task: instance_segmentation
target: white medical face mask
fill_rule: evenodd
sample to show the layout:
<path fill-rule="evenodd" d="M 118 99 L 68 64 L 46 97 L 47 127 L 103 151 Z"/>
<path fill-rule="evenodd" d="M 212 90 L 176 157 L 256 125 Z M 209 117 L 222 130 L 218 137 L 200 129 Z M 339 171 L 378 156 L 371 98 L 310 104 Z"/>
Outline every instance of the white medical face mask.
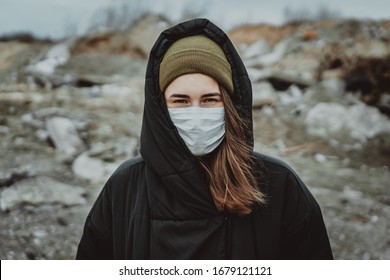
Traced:
<path fill-rule="evenodd" d="M 184 108 L 168 108 L 171 119 L 177 129 L 179 134 L 192 154 L 196 156 L 200 156 L 205 155 L 213 151 L 223 141 L 225 134 L 225 123 L 224 118 L 225 114 L 224 107 L 205 108 L 195 107 L 188 107 Z"/>

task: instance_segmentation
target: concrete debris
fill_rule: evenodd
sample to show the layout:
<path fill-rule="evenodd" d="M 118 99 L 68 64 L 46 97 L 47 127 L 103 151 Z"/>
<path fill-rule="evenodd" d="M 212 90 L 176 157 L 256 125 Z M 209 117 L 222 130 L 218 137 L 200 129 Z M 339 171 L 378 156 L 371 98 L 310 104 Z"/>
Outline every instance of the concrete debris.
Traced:
<path fill-rule="evenodd" d="M 314 155 L 314 159 L 318 162 L 320 163 L 324 163 L 327 162 L 327 157 L 325 155 L 318 153 Z"/>
<path fill-rule="evenodd" d="M 248 67 L 247 70 L 249 76 L 252 83 L 267 79 L 272 76 L 272 72 L 268 69 L 262 69 L 252 68 Z"/>
<path fill-rule="evenodd" d="M 45 58 L 37 63 L 26 67 L 26 71 L 32 74 L 45 75 L 49 75 L 54 74 L 55 69 L 59 66 L 65 64 L 70 57 L 70 52 L 69 47 L 66 43 L 62 43 L 52 47 L 47 53 Z"/>
<path fill-rule="evenodd" d="M 284 92 L 280 92 L 278 95 L 278 100 L 283 104 L 289 104 L 298 103 L 302 97 L 303 95 L 303 93 L 301 89 L 295 85 L 291 85 L 288 89 L 288 90 Z"/>
<path fill-rule="evenodd" d="M 89 156 L 89 152 L 87 151 L 78 156 L 74 161 L 72 165 L 72 170 L 74 174 L 80 178 L 93 182 L 98 183 L 104 183 L 118 166 L 120 163 L 116 162 L 112 162 L 108 163 L 100 159 Z"/>
<path fill-rule="evenodd" d="M 330 79 L 326 79 L 320 82 L 320 84 L 323 88 L 329 92 L 331 92 L 337 94 L 343 94 L 345 91 L 345 83 L 342 79 L 336 78 L 332 78 Z"/>
<path fill-rule="evenodd" d="M 272 51 L 273 52 L 263 54 L 250 60 L 248 59 L 246 63 L 247 66 L 250 67 L 252 66 L 263 67 L 269 66 L 277 63 L 280 62 L 283 57 L 286 53 L 288 47 L 290 43 L 290 39 L 287 39 L 280 42 L 276 45 Z"/>
<path fill-rule="evenodd" d="M 106 84 L 101 87 L 101 89 L 102 95 L 106 97 L 113 97 L 117 98 L 126 97 L 130 96 L 132 93 L 131 89 L 129 87 L 114 85 L 110 84 Z"/>
<path fill-rule="evenodd" d="M 42 129 L 46 128 L 46 121 L 50 118 L 57 116 L 66 116 L 68 113 L 63 108 L 57 107 L 48 107 L 46 108 L 40 109 L 30 113 L 23 114 L 21 118 L 22 123 L 31 126 L 35 128 Z"/>
<path fill-rule="evenodd" d="M 36 176 L 36 171 L 30 166 L 22 166 L 24 167 L 9 169 L 11 170 L 1 170 L 0 173 L 0 187 L 3 187 L 10 186 L 16 182 L 26 178 L 32 177 Z"/>
<path fill-rule="evenodd" d="M 54 116 L 65 116 L 68 114 L 64 108 L 58 107 L 46 107 L 48 108 L 43 108 L 35 111 L 32 113 L 34 118 L 36 118 L 42 120 L 46 120 Z"/>
<path fill-rule="evenodd" d="M 30 179 L 26 179 L 12 185 L 13 186 L 0 191 L 0 210 L 3 211 L 10 210 L 23 205 L 33 205 L 37 206 L 45 204 L 60 204 L 66 206 L 82 205 L 86 203 L 86 199 L 84 198 L 85 192 L 83 188 L 62 183 L 48 177 L 38 177 Z"/>
<path fill-rule="evenodd" d="M 280 72 L 273 72 L 267 79 L 273 86 L 276 90 L 280 90 L 283 91 L 288 89 L 291 85 L 295 85 L 301 88 L 306 88 L 312 85 L 312 81 L 303 79 L 299 77 L 291 75 L 286 73 Z"/>
<path fill-rule="evenodd" d="M 41 142 L 45 142 L 49 140 L 50 138 L 50 136 L 47 130 L 42 129 L 38 129 L 35 133 L 35 135 Z"/>
<path fill-rule="evenodd" d="M 0 134 L 9 134 L 10 130 L 10 128 L 8 126 L 0 125 Z"/>
<path fill-rule="evenodd" d="M 253 109 L 260 108 L 265 105 L 273 105 L 275 102 L 277 97 L 276 96 L 275 91 L 270 83 L 266 82 L 259 82 L 261 83 L 257 83 L 253 84 L 252 88 L 253 94 Z"/>
<path fill-rule="evenodd" d="M 0 108 L 1 112 L 5 112 L 12 113 L 12 108 L 19 107 L 27 107 L 32 104 L 42 104 L 46 102 L 47 102 L 46 98 L 42 93 L 36 92 L 30 92 L 27 94 L 23 92 L 13 92 L 15 91 L 7 92 L 1 92 L 0 90 Z"/>
<path fill-rule="evenodd" d="M 138 21 L 129 29 L 128 34 L 132 41 L 136 43 L 137 47 L 141 50 L 145 57 L 148 57 L 150 52 L 151 47 L 162 31 L 169 27 L 171 24 L 167 19 L 157 15 L 147 15 Z"/>
<path fill-rule="evenodd" d="M 72 170 L 75 175 L 81 178 L 94 182 L 99 182 L 101 183 L 107 180 L 114 170 L 126 159 L 134 157 L 137 153 L 138 145 L 138 141 L 133 138 L 121 137 L 114 142 L 106 143 L 98 142 L 93 144 L 90 150 L 87 151 L 78 156 L 74 161 L 72 165 Z"/>
<path fill-rule="evenodd" d="M 243 59 L 247 59 L 252 58 L 257 56 L 261 56 L 271 51 L 271 49 L 267 41 L 263 40 L 258 40 L 246 48 L 244 52 L 243 53 Z"/>
<path fill-rule="evenodd" d="M 123 156 L 126 158 L 129 158 L 133 157 L 138 154 L 138 140 L 137 140 L 133 138 L 121 137 L 116 142 L 114 148 L 114 153 L 116 157 Z"/>
<path fill-rule="evenodd" d="M 59 66 L 56 70 L 56 74 L 63 76 L 70 75 L 73 79 L 73 83 L 69 83 L 70 85 L 78 87 L 91 87 L 95 85 L 111 84 L 129 80 L 129 77 L 143 76 L 146 69 L 146 61 L 123 55 L 116 54 L 115 52 L 104 53 L 94 52 L 88 52 L 75 55 L 72 56 L 66 64 Z"/>
<path fill-rule="evenodd" d="M 70 119 L 62 117 L 54 117 L 46 120 L 46 127 L 50 137 L 56 147 L 57 153 L 64 154 L 67 156 L 75 156 L 85 149 L 85 146 L 83 142 L 80 138 L 78 134 L 77 130 L 74 124 Z"/>
<path fill-rule="evenodd" d="M 330 138 L 346 142 L 356 142 L 364 143 L 368 140 L 380 134 L 390 134 L 390 120 L 385 116 L 380 113 L 378 109 L 366 105 L 362 103 L 357 104 L 347 107 L 337 103 L 317 103 L 308 113 L 306 117 L 305 122 L 309 134 L 326 139 Z"/>

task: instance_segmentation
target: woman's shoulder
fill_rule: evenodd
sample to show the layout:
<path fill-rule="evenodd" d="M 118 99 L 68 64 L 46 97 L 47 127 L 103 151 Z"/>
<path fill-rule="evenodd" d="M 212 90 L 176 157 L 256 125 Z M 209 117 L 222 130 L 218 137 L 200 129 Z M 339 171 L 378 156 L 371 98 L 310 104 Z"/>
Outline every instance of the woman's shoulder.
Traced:
<path fill-rule="evenodd" d="M 282 160 L 278 158 L 265 154 L 260 153 L 258 152 L 254 152 L 253 154 L 257 165 L 261 166 L 263 170 L 269 171 L 276 172 L 274 171 L 285 173 L 290 173 L 295 174 L 294 170 L 291 167 L 291 166 Z"/>
<path fill-rule="evenodd" d="M 138 188 L 144 184 L 145 178 L 145 163 L 141 156 L 138 156 L 131 159 L 129 159 L 122 163 L 113 173 L 108 180 L 106 184 L 106 188 L 108 188 L 110 192 L 114 192 L 116 193 L 126 191 L 130 191 L 134 192 Z"/>
<path fill-rule="evenodd" d="M 129 172 L 134 171 L 141 168 L 141 169 L 144 167 L 145 163 L 142 157 L 140 156 L 136 156 L 136 157 L 129 159 L 125 161 L 121 164 L 119 166 L 114 172 L 112 175 L 112 177 L 116 177 L 121 176 L 124 174 L 128 174 Z"/>
<path fill-rule="evenodd" d="M 266 189 L 274 201 L 278 201 L 283 204 L 287 203 L 292 207 L 297 207 L 297 202 L 300 202 L 299 208 L 306 208 L 301 212 L 309 211 L 309 212 L 318 210 L 318 205 L 309 189 L 294 170 L 287 163 L 280 159 L 267 155 L 259 153 L 254 153 L 254 156 L 258 165 L 261 170 L 262 183 L 266 185 Z"/>

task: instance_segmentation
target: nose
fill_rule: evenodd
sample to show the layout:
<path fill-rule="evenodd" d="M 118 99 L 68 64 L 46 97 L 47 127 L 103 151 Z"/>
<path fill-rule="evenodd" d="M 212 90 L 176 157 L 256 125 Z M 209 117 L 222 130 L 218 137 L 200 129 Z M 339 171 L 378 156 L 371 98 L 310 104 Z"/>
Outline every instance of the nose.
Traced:
<path fill-rule="evenodd" d="M 201 107 L 200 100 L 192 100 L 191 103 L 191 107 Z"/>

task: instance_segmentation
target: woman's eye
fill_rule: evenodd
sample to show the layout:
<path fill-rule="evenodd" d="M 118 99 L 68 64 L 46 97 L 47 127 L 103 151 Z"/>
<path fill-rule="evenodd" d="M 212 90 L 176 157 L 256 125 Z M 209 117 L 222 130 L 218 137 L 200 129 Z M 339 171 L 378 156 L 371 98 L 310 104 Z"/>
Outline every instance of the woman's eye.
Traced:
<path fill-rule="evenodd" d="M 217 100 L 213 98 L 208 98 L 203 101 L 206 103 L 217 102 Z"/>
<path fill-rule="evenodd" d="M 172 102 L 174 103 L 183 104 L 187 104 L 187 100 L 183 99 L 177 99 Z"/>

